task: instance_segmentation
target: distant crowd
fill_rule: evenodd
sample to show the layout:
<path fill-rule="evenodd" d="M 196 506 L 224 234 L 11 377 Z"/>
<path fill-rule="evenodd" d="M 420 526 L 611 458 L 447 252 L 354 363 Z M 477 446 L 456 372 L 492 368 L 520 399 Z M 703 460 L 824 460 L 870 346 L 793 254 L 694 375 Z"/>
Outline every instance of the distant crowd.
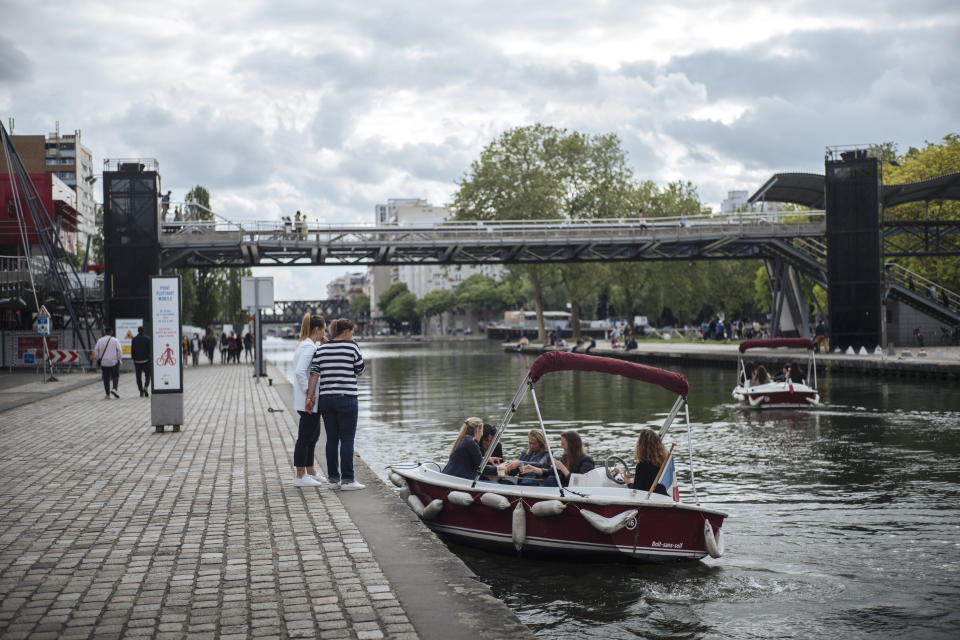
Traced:
<path fill-rule="evenodd" d="M 184 366 L 190 362 L 194 366 L 198 366 L 201 352 L 205 354 L 209 364 L 213 365 L 216 352 L 220 354 L 219 360 L 221 364 L 240 363 L 240 354 L 244 354 L 244 362 L 253 362 L 255 358 L 253 332 L 248 332 L 239 338 L 234 331 L 221 333 L 219 338 L 212 330 L 208 330 L 202 339 L 197 332 L 192 337 L 182 336 L 182 349 Z"/>

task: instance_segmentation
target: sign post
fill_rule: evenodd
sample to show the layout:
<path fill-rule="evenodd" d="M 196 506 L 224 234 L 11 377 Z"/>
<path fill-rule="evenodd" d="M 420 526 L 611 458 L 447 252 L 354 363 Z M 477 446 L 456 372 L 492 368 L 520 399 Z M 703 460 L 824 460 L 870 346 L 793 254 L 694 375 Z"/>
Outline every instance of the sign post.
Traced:
<path fill-rule="evenodd" d="M 274 306 L 273 277 L 243 277 L 241 281 L 241 306 L 255 309 L 255 325 L 256 351 L 254 360 L 255 370 L 254 377 L 258 378 L 266 375 L 265 366 L 262 355 L 262 309 Z"/>
<path fill-rule="evenodd" d="M 151 314 L 153 331 L 152 344 L 151 421 L 158 433 L 163 433 L 165 425 L 172 425 L 174 432 L 178 432 L 183 422 L 183 370 L 181 340 L 182 331 L 181 310 L 181 280 L 178 276 L 151 276 Z"/>

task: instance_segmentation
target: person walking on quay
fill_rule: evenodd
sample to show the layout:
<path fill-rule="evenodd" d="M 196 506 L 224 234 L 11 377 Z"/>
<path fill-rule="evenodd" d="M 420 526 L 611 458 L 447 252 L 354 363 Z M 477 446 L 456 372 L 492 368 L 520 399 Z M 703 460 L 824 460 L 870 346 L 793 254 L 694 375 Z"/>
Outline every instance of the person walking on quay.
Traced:
<path fill-rule="evenodd" d="M 318 345 L 325 342 L 325 319 L 321 316 L 307 313 L 302 317 L 300 337 L 293 359 L 294 373 L 294 407 L 305 407 L 310 378 L 310 368 Z M 322 486 L 327 480 L 314 466 L 315 456 L 315 447 L 320 435 L 320 414 L 298 409 L 299 419 L 298 435 L 294 451 L 294 464 L 296 471 L 294 486 Z M 317 388 L 312 397 L 315 404 Z"/>
<path fill-rule="evenodd" d="M 149 389 L 152 376 L 152 352 L 150 339 L 143 331 L 143 327 L 138 327 L 138 333 L 131 341 L 131 356 L 134 362 L 136 379 L 137 385 L 140 393 L 140 397 L 149 397 Z"/>
<path fill-rule="evenodd" d="M 94 346 L 94 357 L 99 361 L 105 393 L 105 398 L 109 399 L 111 393 L 119 399 L 118 386 L 120 364 L 122 357 L 122 350 L 119 341 L 114 337 L 112 328 L 106 327 L 103 335 Z M 109 388 L 112 381 L 112 390 Z"/>
<path fill-rule="evenodd" d="M 194 333 L 193 337 L 190 341 L 190 351 L 192 359 L 192 363 L 195 367 L 199 365 L 199 357 L 201 350 L 201 341 L 199 337 L 198 333 Z"/>
<path fill-rule="evenodd" d="M 249 331 L 243 336 L 244 358 L 244 362 L 253 361 L 253 355 L 252 351 L 253 347 L 253 331 Z"/>
<path fill-rule="evenodd" d="M 220 364 L 224 364 L 226 360 L 227 356 L 228 346 L 228 338 L 226 332 L 222 332 L 219 342 L 220 354 Z"/>
<path fill-rule="evenodd" d="M 181 340 L 182 346 L 182 352 L 183 364 L 186 366 L 189 360 L 190 346 L 188 336 L 184 335 Z"/>
<path fill-rule="evenodd" d="M 204 350 L 210 364 L 212 365 L 213 363 L 217 340 L 213 333 L 208 328 L 204 340 Z"/>
<path fill-rule="evenodd" d="M 325 451 L 328 475 L 331 483 L 337 483 L 344 490 L 360 490 L 366 487 L 355 480 L 353 463 L 354 445 L 358 414 L 358 399 L 357 376 L 363 372 L 365 366 L 359 348 L 353 338 L 354 324 L 345 317 L 332 322 L 330 327 L 331 341 L 319 345 L 314 354 L 304 408 L 309 413 L 313 412 L 317 386 L 319 383 L 319 396 L 317 400 L 317 409 L 322 418 L 327 439 Z"/>

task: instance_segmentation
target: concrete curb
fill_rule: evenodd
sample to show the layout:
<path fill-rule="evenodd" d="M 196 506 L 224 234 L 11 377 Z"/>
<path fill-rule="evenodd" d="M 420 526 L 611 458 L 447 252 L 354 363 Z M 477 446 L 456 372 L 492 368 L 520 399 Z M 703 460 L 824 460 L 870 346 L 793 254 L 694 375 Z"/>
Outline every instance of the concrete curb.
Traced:
<path fill-rule="evenodd" d="M 385 575 L 391 583 L 403 609 L 421 637 L 466 640 L 510 638 L 515 639 L 535 638 L 533 634 L 502 601 L 494 597 L 490 589 L 420 521 L 386 484 L 357 455 L 355 465 L 357 480 L 366 485 L 367 490 L 340 493 L 342 503 L 364 537 Z M 293 388 L 276 368 L 269 364 L 269 372 L 287 408 L 296 415 L 292 406 Z M 322 434 L 316 450 L 322 451 L 325 438 Z"/>

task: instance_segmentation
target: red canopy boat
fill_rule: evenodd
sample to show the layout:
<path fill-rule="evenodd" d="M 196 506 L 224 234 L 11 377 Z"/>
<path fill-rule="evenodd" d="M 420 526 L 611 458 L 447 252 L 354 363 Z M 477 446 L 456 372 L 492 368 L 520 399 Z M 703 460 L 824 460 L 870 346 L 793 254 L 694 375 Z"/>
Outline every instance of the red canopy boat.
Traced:
<path fill-rule="evenodd" d="M 748 339 L 739 345 L 738 364 L 738 383 L 733 392 L 733 396 L 743 407 L 765 409 L 800 409 L 818 406 L 820 398 L 817 389 L 815 357 L 815 345 L 812 340 L 805 338 Z M 744 360 L 744 354 L 751 349 L 782 349 L 803 350 L 807 355 L 807 367 L 806 376 L 798 380 L 795 371 L 785 370 L 773 376 L 759 365 L 748 372 Z"/>
<path fill-rule="evenodd" d="M 694 482 L 692 451 L 688 451 L 693 502 L 681 502 L 672 458 L 666 461 L 656 482 L 669 487 L 668 496 L 625 486 L 620 469 L 627 464 L 615 456 L 608 457 L 604 465 L 584 474 L 571 473 L 568 487 L 524 486 L 496 476 L 482 478 L 482 470 L 524 396 L 530 393 L 542 431 L 547 436 L 533 384 L 549 372 L 573 370 L 617 375 L 660 386 L 678 395 L 659 432 L 663 440 L 682 408 L 687 428 L 687 445 L 690 450 L 690 429 L 686 377 L 673 372 L 611 358 L 556 351 L 541 355 L 532 365 L 502 419 L 493 440 L 472 479 L 442 474 L 439 464 L 393 465 L 389 476 L 413 510 L 433 531 L 465 543 L 512 552 L 648 562 L 660 562 L 717 557 L 723 554 L 722 524 L 727 514 L 700 506 Z M 556 469 L 551 470 L 560 486 Z"/>

